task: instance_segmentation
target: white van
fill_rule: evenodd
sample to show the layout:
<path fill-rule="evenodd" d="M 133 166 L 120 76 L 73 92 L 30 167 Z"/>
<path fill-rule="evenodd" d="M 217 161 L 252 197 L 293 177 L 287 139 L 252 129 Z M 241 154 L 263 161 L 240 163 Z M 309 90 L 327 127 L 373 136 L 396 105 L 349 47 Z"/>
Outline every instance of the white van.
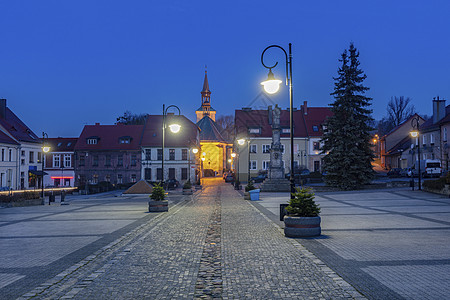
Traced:
<path fill-rule="evenodd" d="M 440 160 L 432 159 L 426 159 L 420 161 L 420 170 L 422 174 L 422 177 L 437 177 L 441 176 L 442 172 L 441 164 Z M 416 163 L 413 168 L 414 176 L 418 176 L 418 171 L 419 161 L 416 161 Z"/>

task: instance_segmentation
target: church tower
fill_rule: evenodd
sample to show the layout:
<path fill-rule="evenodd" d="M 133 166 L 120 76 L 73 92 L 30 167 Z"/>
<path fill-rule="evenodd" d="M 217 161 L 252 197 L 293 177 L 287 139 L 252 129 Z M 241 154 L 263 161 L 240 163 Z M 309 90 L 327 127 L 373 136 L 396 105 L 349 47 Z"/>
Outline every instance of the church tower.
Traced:
<path fill-rule="evenodd" d="M 216 112 L 211 106 L 211 92 L 209 89 L 209 85 L 207 76 L 207 72 L 205 69 L 205 74 L 203 88 L 201 92 L 201 97 L 202 103 L 200 108 L 196 111 L 197 121 L 197 122 L 201 120 L 204 116 L 209 116 L 214 122 L 215 120 L 215 116 Z"/>

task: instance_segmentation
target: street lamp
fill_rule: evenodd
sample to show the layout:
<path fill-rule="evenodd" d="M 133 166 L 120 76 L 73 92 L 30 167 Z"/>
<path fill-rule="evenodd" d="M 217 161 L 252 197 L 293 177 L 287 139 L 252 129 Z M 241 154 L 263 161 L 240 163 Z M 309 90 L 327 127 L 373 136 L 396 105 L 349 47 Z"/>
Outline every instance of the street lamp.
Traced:
<path fill-rule="evenodd" d="M 267 66 L 264 62 L 263 58 L 266 51 L 271 48 L 278 48 L 282 50 L 285 54 L 286 68 L 286 83 L 289 87 L 290 111 L 290 149 L 291 163 L 290 180 L 291 198 L 293 198 L 292 192 L 293 194 L 295 191 L 295 187 L 293 169 L 294 171 L 294 158 L 293 125 L 293 96 L 292 73 L 292 45 L 293 44 L 289 43 L 289 57 L 285 50 L 280 46 L 276 45 L 272 45 L 265 48 L 261 55 L 261 62 L 263 66 L 269 70 L 268 79 L 260 84 L 264 86 L 265 91 L 270 94 L 274 94 L 278 91 L 281 80 L 276 80 L 272 72 L 272 68 L 276 67 L 278 63 L 277 61 L 273 66 Z"/>
<path fill-rule="evenodd" d="M 161 162 L 162 168 L 162 179 L 161 183 L 164 188 L 164 160 L 165 142 L 165 138 L 166 118 L 168 109 L 173 107 L 177 109 L 178 110 L 178 114 L 181 115 L 180 110 L 177 106 L 173 105 L 171 105 L 166 108 L 164 104 L 163 105 L 163 116 L 162 137 L 162 164 Z M 176 133 L 180 132 L 181 126 L 178 124 L 170 124 L 168 126 L 171 132 Z"/>
<path fill-rule="evenodd" d="M 419 178 L 418 186 L 419 184 L 418 189 L 421 190 L 421 171 L 420 164 L 421 160 L 420 155 L 420 143 L 419 138 L 420 134 L 420 129 L 419 116 L 415 116 L 411 121 L 411 125 L 413 129 L 410 133 L 410 134 L 413 138 L 417 138 L 418 150 L 418 180 Z"/>
<path fill-rule="evenodd" d="M 188 181 L 190 182 L 191 177 L 190 174 L 191 171 L 190 170 L 191 154 L 191 148 L 189 149 L 188 164 Z M 193 149 L 192 147 L 192 151 L 194 154 L 198 153 L 198 148 L 194 147 Z"/>
<path fill-rule="evenodd" d="M 44 190 L 44 165 L 45 153 L 49 152 L 50 150 L 50 146 L 46 145 L 45 141 L 46 137 L 48 140 L 48 136 L 47 133 L 43 132 L 42 135 L 43 135 L 42 144 L 42 149 L 43 151 L 41 160 L 42 160 L 42 177 L 41 181 L 42 195 L 42 205 L 46 204 L 45 203 Z M 49 201 L 49 206 L 50 204 L 50 199 Z"/>

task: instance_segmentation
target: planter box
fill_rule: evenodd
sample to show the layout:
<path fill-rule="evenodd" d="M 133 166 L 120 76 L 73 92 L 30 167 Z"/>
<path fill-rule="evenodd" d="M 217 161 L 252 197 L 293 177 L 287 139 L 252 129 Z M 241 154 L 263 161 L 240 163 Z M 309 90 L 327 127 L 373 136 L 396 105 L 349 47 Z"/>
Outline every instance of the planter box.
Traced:
<path fill-rule="evenodd" d="M 183 189 L 182 194 L 185 195 L 192 195 L 193 193 L 192 189 Z"/>
<path fill-rule="evenodd" d="M 250 196 L 250 200 L 253 201 L 255 201 L 259 200 L 260 189 L 256 189 L 249 191 Z"/>
<path fill-rule="evenodd" d="M 285 216 L 284 219 L 285 226 L 284 231 L 286 237 L 306 237 L 319 236 L 321 233 L 321 229 L 320 225 L 321 219 L 319 216 L 315 217 L 303 217 Z"/>
<path fill-rule="evenodd" d="M 168 201 L 166 200 L 161 201 L 149 200 L 148 204 L 149 208 L 149 212 L 167 212 L 168 210 Z"/>

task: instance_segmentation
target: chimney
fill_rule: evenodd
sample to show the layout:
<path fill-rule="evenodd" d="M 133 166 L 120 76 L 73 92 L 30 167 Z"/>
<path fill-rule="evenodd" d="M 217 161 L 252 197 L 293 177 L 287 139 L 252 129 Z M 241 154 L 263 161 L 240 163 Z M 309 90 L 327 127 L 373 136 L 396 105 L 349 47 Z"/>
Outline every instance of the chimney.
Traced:
<path fill-rule="evenodd" d="M 6 114 L 6 99 L 0 99 L 0 118 L 5 118 Z"/>
<path fill-rule="evenodd" d="M 301 110 L 303 110 L 305 116 L 306 114 L 307 116 L 307 101 L 304 101 L 303 105 L 301 105 Z"/>
<path fill-rule="evenodd" d="M 441 120 L 446 115 L 446 111 L 445 104 L 446 100 L 440 99 L 439 100 L 439 95 L 437 98 L 433 98 L 433 124 L 434 124 Z"/>

